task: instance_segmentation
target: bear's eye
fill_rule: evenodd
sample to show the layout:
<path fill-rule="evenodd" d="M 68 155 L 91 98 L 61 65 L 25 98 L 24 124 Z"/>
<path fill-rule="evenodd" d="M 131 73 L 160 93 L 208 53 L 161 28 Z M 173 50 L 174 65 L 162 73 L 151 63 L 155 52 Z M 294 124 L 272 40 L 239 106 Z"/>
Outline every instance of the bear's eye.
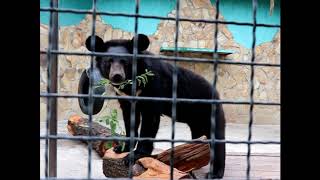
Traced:
<path fill-rule="evenodd" d="M 104 60 L 100 62 L 102 63 L 101 64 L 103 67 L 108 66 L 110 65 L 109 61 Z"/>

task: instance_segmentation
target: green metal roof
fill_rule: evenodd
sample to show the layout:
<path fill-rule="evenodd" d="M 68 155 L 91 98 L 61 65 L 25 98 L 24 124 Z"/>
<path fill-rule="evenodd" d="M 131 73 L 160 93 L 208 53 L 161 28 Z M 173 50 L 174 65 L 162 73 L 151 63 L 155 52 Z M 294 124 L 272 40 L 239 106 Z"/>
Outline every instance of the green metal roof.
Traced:
<path fill-rule="evenodd" d="M 203 48 L 192 48 L 182 47 L 178 47 L 177 50 L 179 52 L 186 52 L 203 53 L 214 53 L 214 50 L 213 49 Z M 216 53 L 221 54 L 225 54 L 225 55 L 234 53 L 233 51 L 220 49 L 216 51 L 218 52 Z M 160 52 L 169 51 L 175 51 L 175 48 L 173 47 L 161 47 L 160 50 Z"/>

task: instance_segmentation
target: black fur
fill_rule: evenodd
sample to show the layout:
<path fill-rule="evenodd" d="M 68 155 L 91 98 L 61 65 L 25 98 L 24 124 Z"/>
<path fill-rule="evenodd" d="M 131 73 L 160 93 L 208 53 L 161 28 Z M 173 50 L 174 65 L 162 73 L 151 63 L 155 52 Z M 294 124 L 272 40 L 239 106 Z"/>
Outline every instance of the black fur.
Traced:
<path fill-rule="evenodd" d="M 140 96 L 149 97 L 161 97 L 172 98 L 172 82 L 173 66 L 165 61 L 146 59 L 138 59 L 137 68 L 137 74 L 140 75 L 147 69 L 155 74 L 149 81 L 145 87 L 136 87 L 143 90 Z M 136 105 L 136 113 L 135 136 L 138 137 L 138 128 L 141 121 L 141 126 L 140 137 L 148 137 L 155 138 L 159 128 L 160 116 L 163 115 L 171 116 L 172 103 L 167 102 L 138 101 Z M 192 138 L 194 139 L 204 135 L 211 139 L 211 104 L 196 103 L 177 103 L 177 121 L 188 124 L 192 132 Z M 178 75 L 177 98 L 202 99 L 212 99 L 212 87 L 209 82 L 202 77 L 184 68 L 178 67 Z M 132 75 L 131 68 L 132 70 L 131 58 L 123 58 L 119 57 L 115 58 L 102 57 L 97 59 L 97 65 L 104 77 L 109 79 L 110 67 L 112 63 L 117 62 L 121 64 L 125 73 L 126 79 L 131 79 Z M 133 49 L 133 40 L 113 40 L 101 45 L 101 40 L 96 41 L 103 47 L 96 47 L 99 51 L 117 53 L 132 53 Z M 214 177 L 222 178 L 224 174 L 225 158 L 225 144 L 215 144 Z M 225 139 L 225 121 L 224 112 L 221 104 L 217 105 L 215 138 L 220 139 Z M 153 142 L 140 141 L 134 151 L 136 159 L 141 157 L 151 155 L 153 148 Z M 129 101 L 119 100 L 123 115 L 127 136 L 130 136 L 130 113 L 131 105 Z M 146 35 L 138 35 L 138 41 L 139 45 L 138 52 L 141 54 L 152 54 L 149 52 L 145 51 L 149 45 L 149 41 Z M 122 91 L 129 95 L 131 94 L 131 87 L 129 85 Z M 216 90 L 214 99 L 219 99 L 219 95 Z M 121 148 L 116 146 L 115 151 L 121 153 Z M 125 147 L 125 151 L 129 151 L 129 143 Z M 90 39 L 88 37 L 87 43 Z"/>

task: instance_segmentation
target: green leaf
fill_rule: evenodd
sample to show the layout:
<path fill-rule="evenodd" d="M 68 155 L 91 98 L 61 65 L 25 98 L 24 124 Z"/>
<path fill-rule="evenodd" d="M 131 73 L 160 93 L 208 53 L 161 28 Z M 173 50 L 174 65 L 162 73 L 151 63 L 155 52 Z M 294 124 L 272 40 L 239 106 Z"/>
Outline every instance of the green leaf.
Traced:
<path fill-rule="evenodd" d="M 146 81 L 143 77 L 142 80 L 144 86 L 145 88 Z"/>
<path fill-rule="evenodd" d="M 102 79 L 99 81 L 99 85 L 102 86 L 109 84 L 111 82 L 107 79 Z"/>
<path fill-rule="evenodd" d="M 144 78 L 145 82 L 148 82 L 148 78 L 146 74 L 142 74 L 144 75 L 140 75 Z"/>
<path fill-rule="evenodd" d="M 116 123 L 112 122 L 114 123 L 110 123 L 111 131 L 112 135 L 116 134 L 115 133 L 116 127 Z"/>
<path fill-rule="evenodd" d="M 112 109 L 111 113 L 111 117 L 116 117 L 117 115 L 117 110 L 116 109 Z"/>
<path fill-rule="evenodd" d="M 142 74 L 141 77 L 144 78 L 148 78 L 147 75 L 148 74 Z"/>
<path fill-rule="evenodd" d="M 108 142 L 104 144 L 106 149 L 108 149 L 112 148 L 112 143 L 110 142 Z"/>
<path fill-rule="evenodd" d="M 121 150 L 123 153 L 125 146 L 125 142 L 122 142 L 122 146 Z"/>
<path fill-rule="evenodd" d="M 126 84 L 121 84 L 118 89 L 124 89 L 125 85 Z"/>
<path fill-rule="evenodd" d="M 155 74 L 150 71 L 150 73 L 149 71 L 147 75 L 150 76 L 154 76 Z"/>

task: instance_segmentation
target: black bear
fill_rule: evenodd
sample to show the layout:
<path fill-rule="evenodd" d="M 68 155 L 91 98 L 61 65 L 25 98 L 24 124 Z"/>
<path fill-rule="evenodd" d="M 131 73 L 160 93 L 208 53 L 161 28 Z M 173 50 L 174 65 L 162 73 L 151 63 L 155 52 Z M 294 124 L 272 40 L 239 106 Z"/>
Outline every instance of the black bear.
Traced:
<path fill-rule="evenodd" d="M 174 67 L 169 63 L 149 58 L 137 58 L 137 75 L 144 73 L 146 69 L 154 74 L 145 86 L 137 86 L 137 90 L 142 91 L 139 96 L 148 97 L 161 97 L 172 98 L 172 78 Z M 171 113 L 172 103 L 163 101 L 138 101 L 136 105 L 136 122 L 134 131 L 135 136 L 155 138 L 159 128 L 160 116 L 165 115 L 171 117 Z M 193 140 L 194 139 L 204 135 L 211 139 L 211 113 L 212 109 L 211 104 L 199 103 L 194 103 L 178 102 L 176 108 L 176 117 L 177 121 L 187 123 L 191 130 Z M 212 85 L 202 77 L 185 68 L 177 67 L 177 74 L 178 81 L 177 88 L 177 98 L 200 99 L 212 99 Z M 103 77 L 109 79 L 114 86 L 118 86 L 120 83 L 132 78 L 132 57 L 116 56 L 102 56 L 96 58 L 96 65 Z M 96 52 L 133 54 L 133 46 L 134 38 L 130 40 L 112 40 L 105 42 L 99 37 L 95 35 L 95 50 Z M 225 165 L 225 143 L 216 143 L 215 146 L 213 177 L 219 178 L 223 177 Z M 216 106 L 216 124 L 215 138 L 220 139 L 225 139 L 225 120 L 224 113 L 221 103 Z M 144 156 L 151 155 L 153 148 L 153 142 L 147 141 L 139 141 L 134 152 L 135 160 Z M 123 116 L 125 124 L 126 134 L 129 138 L 130 134 L 130 117 L 131 103 L 126 100 L 119 100 L 120 106 L 123 112 Z M 138 54 L 142 54 L 153 55 L 147 51 L 150 41 L 146 35 L 140 34 L 137 37 L 138 46 L 137 48 Z M 125 86 L 122 92 L 131 96 L 131 86 Z M 86 41 L 86 46 L 89 51 L 92 51 L 91 44 L 91 35 Z M 219 94 L 215 89 L 214 99 L 219 99 Z M 129 142 L 124 146 L 124 151 L 129 151 Z M 121 153 L 121 147 L 116 147 L 114 152 Z M 141 129 L 138 136 L 138 128 L 141 121 Z"/>

